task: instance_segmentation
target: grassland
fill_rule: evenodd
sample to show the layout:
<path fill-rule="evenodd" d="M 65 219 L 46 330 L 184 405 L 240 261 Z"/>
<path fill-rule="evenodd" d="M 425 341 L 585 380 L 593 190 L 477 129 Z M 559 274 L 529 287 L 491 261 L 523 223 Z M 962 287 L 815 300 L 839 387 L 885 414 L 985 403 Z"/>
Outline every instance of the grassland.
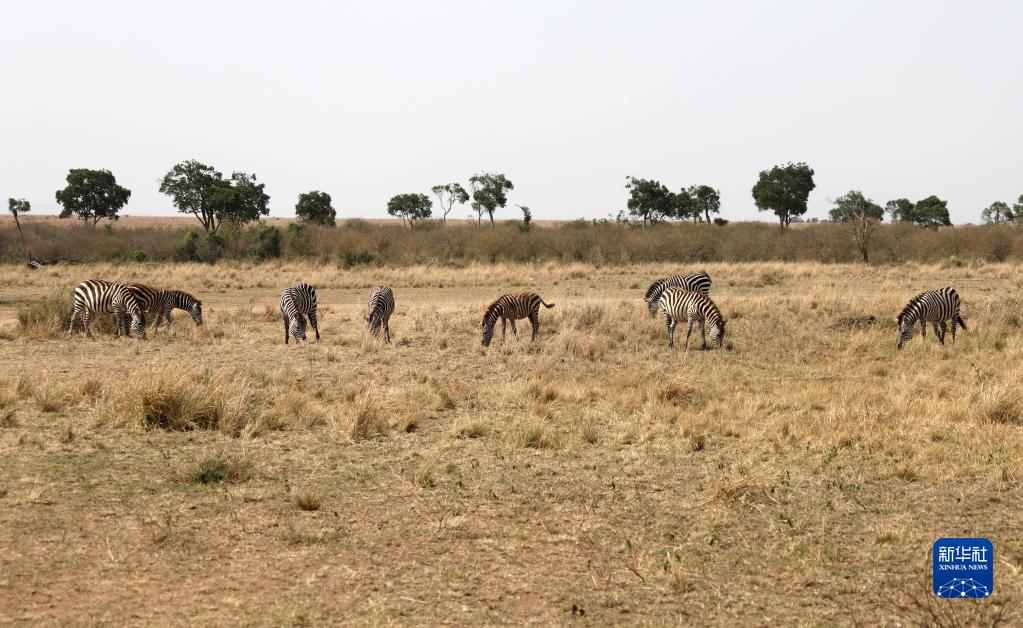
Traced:
<path fill-rule="evenodd" d="M 17 622 L 78 623 L 502 623 L 866 625 L 976 625 L 1022 621 L 1023 343 L 1023 267 L 1011 264 L 855 266 L 802 263 L 707 264 L 734 350 L 667 352 L 662 320 L 650 318 L 640 297 L 651 279 L 682 268 L 661 265 L 597 266 L 573 264 L 338 269 L 290 262 L 260 265 L 134 264 L 0 269 L 0 618 Z M 146 342 L 65 335 L 42 306 L 24 327 L 16 314 L 92 276 L 140 280 L 187 290 L 203 298 L 207 325 L 197 329 L 184 316 Z M 940 536 L 991 537 L 997 554 L 995 597 L 984 601 L 937 601 L 930 593 L 930 544 Z M 953 347 L 915 340 L 899 353 L 892 316 L 912 293 L 945 284 L 958 288 L 968 329 Z M 478 322 L 484 305 L 504 291 L 529 288 L 558 305 L 541 313 L 541 336 L 481 349 Z M 281 287 L 301 279 L 319 288 L 323 342 L 285 348 L 274 302 Z M 366 337 L 361 317 L 369 285 L 391 284 L 398 304 L 389 347 Z M 876 326 L 851 331 L 835 324 L 841 317 L 876 315 Z"/>

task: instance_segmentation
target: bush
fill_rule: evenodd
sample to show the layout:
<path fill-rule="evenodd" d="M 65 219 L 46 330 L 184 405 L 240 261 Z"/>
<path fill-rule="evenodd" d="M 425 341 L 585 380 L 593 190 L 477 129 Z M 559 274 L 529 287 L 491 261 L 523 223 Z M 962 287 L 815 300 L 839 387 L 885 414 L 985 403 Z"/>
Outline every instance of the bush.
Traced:
<path fill-rule="evenodd" d="M 23 335 L 32 338 L 51 338 L 60 337 L 67 333 L 73 308 L 74 299 L 72 290 L 61 290 L 35 301 L 19 305 L 16 312 L 19 329 Z M 90 329 L 95 334 L 114 334 L 113 314 L 91 314 Z M 75 322 L 75 331 L 81 331 L 82 319 L 80 315 Z"/>
<path fill-rule="evenodd" d="M 277 258 L 281 256 L 281 232 L 277 227 L 265 224 L 260 225 L 256 233 L 256 240 L 250 251 L 250 257 L 258 261 L 264 261 L 268 259 Z"/>

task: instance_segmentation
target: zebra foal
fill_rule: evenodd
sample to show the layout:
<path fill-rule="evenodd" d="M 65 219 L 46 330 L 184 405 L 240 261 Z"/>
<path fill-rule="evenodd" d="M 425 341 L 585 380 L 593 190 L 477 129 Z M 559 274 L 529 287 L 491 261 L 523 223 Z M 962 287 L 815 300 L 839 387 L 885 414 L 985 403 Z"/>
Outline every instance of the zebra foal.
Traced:
<path fill-rule="evenodd" d="M 912 337 L 915 323 L 919 320 L 921 327 L 921 338 L 925 339 L 927 322 L 931 323 L 940 344 L 944 345 L 944 338 L 948 327 L 946 321 L 951 321 L 952 342 L 955 342 L 957 326 L 961 326 L 965 331 L 967 327 L 959 312 L 961 301 L 956 291 L 951 286 L 924 292 L 913 297 L 896 317 L 898 332 L 897 348 L 901 349 Z"/>
<path fill-rule="evenodd" d="M 507 322 L 510 321 L 513 334 L 517 337 L 517 333 L 515 321 L 519 319 L 528 318 L 532 326 L 532 334 L 531 341 L 535 341 L 539 328 L 538 310 L 541 304 L 549 309 L 554 307 L 555 303 L 547 304 L 534 292 L 523 292 L 512 294 L 505 294 L 489 305 L 485 312 L 481 322 L 482 334 L 482 346 L 488 347 L 493 337 L 497 320 L 500 319 L 502 323 L 502 343 L 505 339 Z"/>
<path fill-rule="evenodd" d="M 655 317 L 658 310 L 660 297 L 667 288 L 674 286 L 678 286 L 688 291 L 701 293 L 707 297 L 711 287 L 711 278 L 705 271 L 686 275 L 678 275 L 661 278 L 652 283 L 645 295 L 644 299 L 647 304 L 651 317 Z"/>
<path fill-rule="evenodd" d="M 320 340 L 317 319 L 317 301 L 315 289 L 307 283 L 299 283 L 286 289 L 281 293 L 280 308 L 284 322 L 285 344 L 289 344 L 289 331 L 297 342 L 306 341 L 306 315 L 315 332 L 316 341 Z"/>
<path fill-rule="evenodd" d="M 382 327 L 386 343 L 390 343 L 389 326 L 389 319 L 395 308 L 393 293 L 390 287 L 378 286 L 371 289 L 368 305 L 368 312 L 364 319 L 368 325 L 368 330 L 371 335 L 378 337 Z"/>
<path fill-rule="evenodd" d="M 203 325 L 202 302 L 190 294 L 176 290 L 168 290 L 157 288 L 143 284 L 135 283 L 127 285 L 145 312 L 156 312 L 156 317 L 153 328 L 154 332 L 160 326 L 161 320 L 166 322 L 168 329 L 171 324 L 171 313 L 173 309 L 181 309 L 187 312 L 197 326 Z"/>
<path fill-rule="evenodd" d="M 688 324 L 684 349 L 687 349 L 694 323 L 699 322 L 703 350 L 708 349 L 705 326 L 710 325 L 710 337 L 714 348 L 721 348 L 725 334 L 725 320 L 718 308 L 708 296 L 698 292 L 687 291 L 678 286 L 671 286 L 664 290 L 659 299 L 659 304 L 663 309 L 668 338 L 668 348 L 673 349 L 675 327 L 679 321 L 686 320 Z"/>

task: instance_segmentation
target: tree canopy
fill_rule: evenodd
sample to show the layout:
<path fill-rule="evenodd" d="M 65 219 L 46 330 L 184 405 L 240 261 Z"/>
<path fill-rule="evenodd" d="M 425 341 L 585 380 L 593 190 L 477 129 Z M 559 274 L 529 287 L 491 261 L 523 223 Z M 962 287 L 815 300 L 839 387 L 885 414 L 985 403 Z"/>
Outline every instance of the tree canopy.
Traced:
<path fill-rule="evenodd" d="M 514 189 L 512 182 L 506 178 L 504 174 L 486 173 L 478 173 L 470 178 L 470 185 L 472 189 L 472 208 L 478 215 L 478 224 L 481 224 L 481 219 L 484 212 L 488 214 L 492 227 L 494 227 L 494 214 L 496 209 L 505 207 L 507 203 L 507 192 Z"/>
<path fill-rule="evenodd" d="M 782 165 L 777 165 L 769 170 L 762 171 L 757 182 L 751 190 L 757 208 L 761 211 L 773 211 L 778 217 L 782 231 L 790 224 L 793 219 L 806 213 L 809 193 L 816 187 L 813 180 L 814 172 L 806 163 L 789 163 Z"/>
<path fill-rule="evenodd" d="M 446 217 L 450 212 L 454 204 L 463 204 L 469 201 L 469 196 L 467 192 L 461 184 L 456 182 L 443 185 L 436 185 L 431 188 L 431 192 L 438 198 L 438 202 L 442 212 L 442 220 L 446 223 Z"/>
<path fill-rule="evenodd" d="M 883 220 L 884 210 L 881 206 L 866 197 L 859 190 L 853 190 L 834 200 L 835 207 L 829 212 L 832 221 L 845 224 L 849 227 L 851 234 L 864 262 L 869 262 L 869 244 L 878 222 Z"/>
<path fill-rule="evenodd" d="M 982 211 L 981 217 L 985 223 L 992 224 L 998 224 L 1013 221 L 1014 217 L 1013 209 L 1007 203 L 1000 201 L 995 201 Z"/>
<path fill-rule="evenodd" d="M 311 191 L 300 194 L 295 207 L 296 215 L 300 221 L 334 227 L 336 223 L 336 212 L 332 205 L 332 200 L 330 194 L 320 191 Z"/>
<path fill-rule="evenodd" d="M 906 198 L 901 198 L 889 201 L 886 205 L 886 210 L 889 215 L 892 222 L 913 222 L 913 218 L 914 204 Z"/>
<path fill-rule="evenodd" d="M 225 180 L 220 172 L 212 167 L 190 159 L 175 165 L 163 178 L 159 192 L 169 195 L 180 212 L 195 215 L 208 234 L 215 234 L 225 220 L 241 224 L 255 220 L 269 212 L 268 203 L 270 197 L 264 192 L 265 184 L 257 183 L 256 176 L 240 172 L 233 173 L 230 180 Z"/>
<path fill-rule="evenodd" d="M 128 201 L 131 191 L 117 184 L 116 179 L 108 169 L 94 170 L 81 168 L 70 170 L 66 178 L 68 186 L 56 192 L 56 200 L 63 208 L 59 216 L 63 218 L 74 216 L 93 225 L 103 219 L 118 220 L 118 213 Z"/>
<path fill-rule="evenodd" d="M 629 190 L 629 197 L 627 204 L 629 214 L 641 219 L 644 226 L 648 223 L 653 223 L 676 214 L 676 209 L 682 204 L 687 202 L 687 198 L 679 198 L 671 193 L 666 186 L 658 181 L 650 179 L 644 179 L 628 176 L 625 188 Z"/>
<path fill-rule="evenodd" d="M 719 191 L 707 185 L 696 185 L 689 188 L 689 193 L 692 198 L 693 202 L 692 208 L 694 217 L 697 218 L 702 215 L 706 222 L 711 223 L 711 214 L 719 214 L 721 204 Z"/>
<path fill-rule="evenodd" d="M 414 226 L 415 221 L 428 219 L 432 213 L 432 202 L 426 194 L 411 193 L 397 195 L 391 198 L 387 205 L 387 210 L 388 214 L 402 218 L 403 224 L 407 223 L 411 230 Z"/>
<path fill-rule="evenodd" d="M 912 222 L 926 228 L 931 227 L 936 228 L 940 226 L 947 226 L 952 224 L 948 213 L 947 202 L 933 195 L 930 196 L 915 203 L 912 215 Z"/>

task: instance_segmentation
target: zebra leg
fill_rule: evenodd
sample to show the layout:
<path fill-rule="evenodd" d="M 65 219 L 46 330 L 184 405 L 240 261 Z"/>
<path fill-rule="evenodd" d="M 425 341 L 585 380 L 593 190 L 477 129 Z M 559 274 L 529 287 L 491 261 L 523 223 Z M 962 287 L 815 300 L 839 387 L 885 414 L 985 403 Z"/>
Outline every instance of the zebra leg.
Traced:
<path fill-rule="evenodd" d="M 501 320 L 502 322 L 502 345 L 505 341 L 505 339 L 507 320 L 503 316 Z"/>
<path fill-rule="evenodd" d="M 515 318 L 510 320 L 510 324 L 512 331 L 513 335 L 517 340 L 517 330 Z"/>
<path fill-rule="evenodd" d="M 315 333 L 315 337 L 318 343 L 320 340 L 320 335 L 318 330 L 317 315 L 315 311 L 313 311 L 308 314 L 308 318 L 311 325 Z"/>
<path fill-rule="evenodd" d="M 705 320 L 699 320 L 701 336 L 702 344 L 702 350 L 706 351 L 708 347 L 706 342 L 705 331 Z"/>
<path fill-rule="evenodd" d="M 940 326 L 941 328 L 941 332 L 939 337 L 941 344 L 944 344 L 944 339 L 946 335 L 948 327 L 946 322 L 942 321 Z"/>
<path fill-rule="evenodd" d="M 71 316 L 70 323 L 68 330 L 68 334 L 73 333 L 73 329 L 75 320 L 80 314 L 80 307 L 76 304 L 74 308 Z"/>
<path fill-rule="evenodd" d="M 957 319 L 958 313 L 955 317 L 954 315 L 951 322 L 951 330 L 952 344 L 955 344 L 956 334 L 958 322 L 957 324 Z"/>
<path fill-rule="evenodd" d="M 537 312 L 533 312 L 529 317 L 532 327 L 532 333 L 531 342 L 535 340 L 538 333 L 539 327 L 539 321 Z"/>
<path fill-rule="evenodd" d="M 688 351 L 688 345 L 690 337 L 694 324 L 694 320 L 690 319 L 689 318 L 688 323 L 686 338 L 684 348 L 684 350 Z"/>
<path fill-rule="evenodd" d="M 116 307 L 114 309 L 115 334 L 115 338 L 119 338 L 121 334 L 122 325 L 126 323 L 123 319 L 122 311 Z"/>
<path fill-rule="evenodd" d="M 285 336 L 285 345 L 289 344 L 289 336 L 290 324 L 289 317 L 285 314 L 283 316 Z"/>
<path fill-rule="evenodd" d="M 389 333 L 389 323 L 387 319 L 385 319 L 383 323 L 384 330 L 385 340 L 386 343 L 390 343 L 391 341 Z"/>
<path fill-rule="evenodd" d="M 83 329 L 86 336 L 91 338 L 90 319 L 90 311 L 88 307 L 85 307 L 82 313 L 82 319 Z"/>
<path fill-rule="evenodd" d="M 674 333 L 676 322 L 672 319 L 667 316 L 665 318 L 668 337 L 668 346 L 669 350 L 672 350 L 674 345 L 673 340 Z"/>

